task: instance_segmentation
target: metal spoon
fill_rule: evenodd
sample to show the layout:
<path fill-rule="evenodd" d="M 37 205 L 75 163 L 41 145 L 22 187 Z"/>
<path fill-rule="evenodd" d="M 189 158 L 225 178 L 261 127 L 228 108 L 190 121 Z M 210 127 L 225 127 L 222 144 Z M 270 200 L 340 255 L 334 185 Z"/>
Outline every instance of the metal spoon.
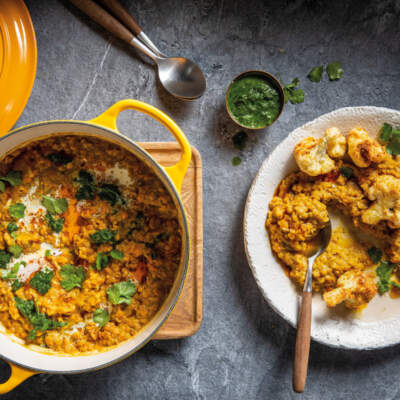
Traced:
<path fill-rule="evenodd" d="M 200 97 L 204 92 L 206 88 L 206 80 L 201 70 L 195 63 L 188 59 L 181 57 L 169 57 L 162 53 L 147 36 L 133 18 L 119 2 L 118 0 L 100 0 L 104 5 L 126 25 L 124 26 L 115 18 L 92 0 L 71 0 L 69 1 L 108 31 L 144 53 L 154 61 L 158 68 L 158 75 L 161 83 L 166 90 L 172 95 L 183 100 L 193 100 Z"/>
<path fill-rule="evenodd" d="M 298 317 L 296 343 L 295 348 L 293 374 L 293 390 L 299 393 L 304 391 L 307 375 L 310 345 L 311 320 L 312 312 L 312 271 L 314 262 L 326 249 L 329 244 L 331 237 L 332 229 L 331 220 L 320 232 L 321 240 L 321 246 L 316 253 L 309 257 L 306 277 L 303 289 L 301 304 Z"/>

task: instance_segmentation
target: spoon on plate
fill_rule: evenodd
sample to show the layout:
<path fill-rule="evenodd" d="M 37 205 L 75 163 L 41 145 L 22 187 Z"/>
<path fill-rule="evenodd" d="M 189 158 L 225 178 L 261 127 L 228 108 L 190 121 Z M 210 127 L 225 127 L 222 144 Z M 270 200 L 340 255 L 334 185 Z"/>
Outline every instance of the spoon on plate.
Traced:
<path fill-rule="evenodd" d="M 199 98 L 204 92 L 206 88 L 206 80 L 200 68 L 192 61 L 186 58 L 180 57 L 168 57 L 160 51 L 142 30 L 135 20 L 119 2 L 118 0 L 100 0 L 122 23 L 115 18 L 92 0 L 70 0 L 70 2 L 111 33 L 141 51 L 153 60 L 157 66 L 159 79 L 163 87 L 172 95 L 182 100 L 193 100 Z"/>
<path fill-rule="evenodd" d="M 312 271 L 315 260 L 325 251 L 329 244 L 332 232 L 332 225 L 330 220 L 327 225 L 320 231 L 321 243 L 320 248 L 312 255 L 308 259 L 308 264 L 306 276 L 302 294 L 302 300 L 298 316 L 296 342 L 294 355 L 293 378 L 293 387 L 294 391 L 300 393 L 304 391 L 306 382 L 309 356 L 312 309 Z"/>

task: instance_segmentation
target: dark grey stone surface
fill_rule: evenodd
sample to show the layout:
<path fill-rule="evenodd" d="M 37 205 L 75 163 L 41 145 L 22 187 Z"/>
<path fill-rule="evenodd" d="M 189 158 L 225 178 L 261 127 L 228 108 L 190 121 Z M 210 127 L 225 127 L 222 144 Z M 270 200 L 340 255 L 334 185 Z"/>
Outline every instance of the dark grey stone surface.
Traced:
<path fill-rule="evenodd" d="M 65 118 L 88 119 L 97 115 L 119 99 L 135 98 L 154 104 L 172 116 L 184 130 L 192 144 L 200 150 L 204 164 L 204 320 L 200 331 L 193 337 L 183 340 L 152 342 L 135 355 L 117 365 L 101 371 L 75 376 L 40 375 L 32 378 L 8 395 L 4 399 L 209 399 L 365 399 L 394 399 L 400 397 L 400 385 L 396 378 L 400 362 L 400 346 L 370 353 L 334 350 L 312 342 L 308 385 L 304 395 L 295 395 L 291 388 L 291 370 L 295 331 L 272 311 L 263 299 L 253 279 L 245 258 L 242 240 L 242 214 L 248 189 L 263 160 L 292 129 L 324 113 L 344 106 L 371 105 L 400 109 L 400 4 L 399 0 L 369 1 L 276 0 L 263 2 L 255 0 L 131 1 L 124 2 L 139 20 L 147 34 L 168 54 L 181 54 L 192 58 L 203 67 L 209 88 L 203 98 L 192 103 L 183 103 L 173 99 L 162 90 L 156 80 L 153 65 L 127 46 L 112 38 L 65 1 L 43 0 L 27 0 L 36 30 L 38 45 L 38 65 L 36 82 L 29 102 L 16 126 L 42 120 Z M 241 155 L 244 161 L 238 168 L 231 165 L 231 158 L 239 153 L 233 148 L 230 137 L 239 130 L 229 120 L 224 109 L 224 94 L 230 80 L 238 73 L 254 67 L 281 74 L 286 82 L 298 76 L 306 93 L 305 103 L 295 106 L 288 104 L 280 120 L 267 130 L 252 134 L 252 143 Z M 120 130 L 136 140 L 171 140 L 165 130 L 148 118 L 133 112 L 125 112 L 119 119 Z M 336 60 L 342 62 L 345 72 L 341 81 L 312 83 L 305 78 L 312 66 Z M 1 376 L 6 377 L 8 367 L 1 361 Z"/>

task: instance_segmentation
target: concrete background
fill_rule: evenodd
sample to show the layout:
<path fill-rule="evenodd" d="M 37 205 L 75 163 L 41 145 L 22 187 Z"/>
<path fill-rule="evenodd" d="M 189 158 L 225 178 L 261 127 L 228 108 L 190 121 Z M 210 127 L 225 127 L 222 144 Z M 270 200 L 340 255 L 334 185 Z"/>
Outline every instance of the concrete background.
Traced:
<path fill-rule="evenodd" d="M 119 364 L 101 371 L 75 376 L 35 376 L 8 395 L 4 399 L 200 399 L 361 399 L 365 398 L 394 399 L 400 397 L 400 385 L 396 378 L 400 362 L 400 346 L 370 353 L 334 350 L 312 342 L 308 384 L 304 395 L 295 395 L 291 388 L 292 361 L 295 331 L 272 311 L 260 294 L 245 260 L 242 239 L 242 216 L 245 199 L 252 180 L 264 159 L 292 129 L 322 114 L 344 106 L 371 105 L 400 109 L 400 1 L 346 1 L 298 0 L 294 1 L 220 0 L 148 0 L 124 2 L 140 22 L 147 34 L 168 54 L 186 55 L 202 65 L 207 79 L 208 90 L 202 98 L 192 103 L 183 103 L 173 99 L 159 87 L 152 63 L 93 24 L 65 0 L 26 0 L 36 31 L 38 46 L 38 64 L 36 82 L 28 104 L 17 125 L 57 118 L 89 119 L 97 115 L 119 99 L 136 98 L 156 105 L 174 118 L 201 153 L 204 165 L 204 236 L 205 240 L 204 319 L 201 329 L 194 337 L 182 340 L 152 342 L 138 353 Z M 303 104 L 287 106 L 279 121 L 267 130 L 252 134 L 251 144 L 241 154 L 233 148 L 230 137 L 240 129 L 229 121 L 224 108 L 224 95 L 229 81 L 238 73 L 254 67 L 281 74 L 285 83 L 298 76 L 307 98 Z M 136 140 L 171 140 L 165 130 L 148 118 L 133 112 L 125 112 L 119 119 L 120 130 Z M 341 61 L 345 72 L 341 81 L 312 83 L 305 78 L 312 66 L 337 60 Z M 243 164 L 232 167 L 231 160 L 236 155 L 243 157 Z M 0 362 L 1 379 L 9 374 L 5 362 Z"/>

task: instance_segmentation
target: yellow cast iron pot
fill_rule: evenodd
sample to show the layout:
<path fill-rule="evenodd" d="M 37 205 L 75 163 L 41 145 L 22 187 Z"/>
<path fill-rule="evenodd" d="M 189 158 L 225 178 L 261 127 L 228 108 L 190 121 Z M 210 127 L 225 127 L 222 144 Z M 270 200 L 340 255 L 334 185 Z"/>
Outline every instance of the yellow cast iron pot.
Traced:
<path fill-rule="evenodd" d="M 178 217 L 182 231 L 182 254 L 180 266 L 173 286 L 168 297 L 159 311 L 150 323 L 146 326 L 133 338 L 105 352 L 79 356 L 59 355 L 34 351 L 22 343 L 20 339 L 11 336 L 5 333 L 4 329 L 0 329 L 0 357 L 8 361 L 11 367 L 11 375 L 7 382 L 0 384 L 0 394 L 6 393 L 34 374 L 41 373 L 51 373 L 68 374 L 86 372 L 106 367 L 122 360 L 135 352 L 145 345 L 157 331 L 169 315 L 179 298 L 185 279 L 189 262 L 189 237 L 187 221 L 182 203 L 179 195 L 183 179 L 191 160 L 191 148 L 184 134 L 175 122 L 165 114 L 151 105 L 135 100 L 122 100 L 111 107 L 105 112 L 93 120 L 87 121 L 75 121 L 67 120 L 42 122 L 19 128 L 0 138 L 0 160 L 6 154 L 33 141 L 56 135 L 60 136 L 69 134 L 99 138 L 119 145 L 128 150 L 148 166 L 162 181 L 173 199 L 178 211 Z M 131 140 L 118 132 L 116 122 L 119 112 L 128 109 L 140 111 L 150 116 L 162 124 L 171 132 L 182 148 L 181 158 L 174 166 L 162 167 L 145 151 Z"/>

